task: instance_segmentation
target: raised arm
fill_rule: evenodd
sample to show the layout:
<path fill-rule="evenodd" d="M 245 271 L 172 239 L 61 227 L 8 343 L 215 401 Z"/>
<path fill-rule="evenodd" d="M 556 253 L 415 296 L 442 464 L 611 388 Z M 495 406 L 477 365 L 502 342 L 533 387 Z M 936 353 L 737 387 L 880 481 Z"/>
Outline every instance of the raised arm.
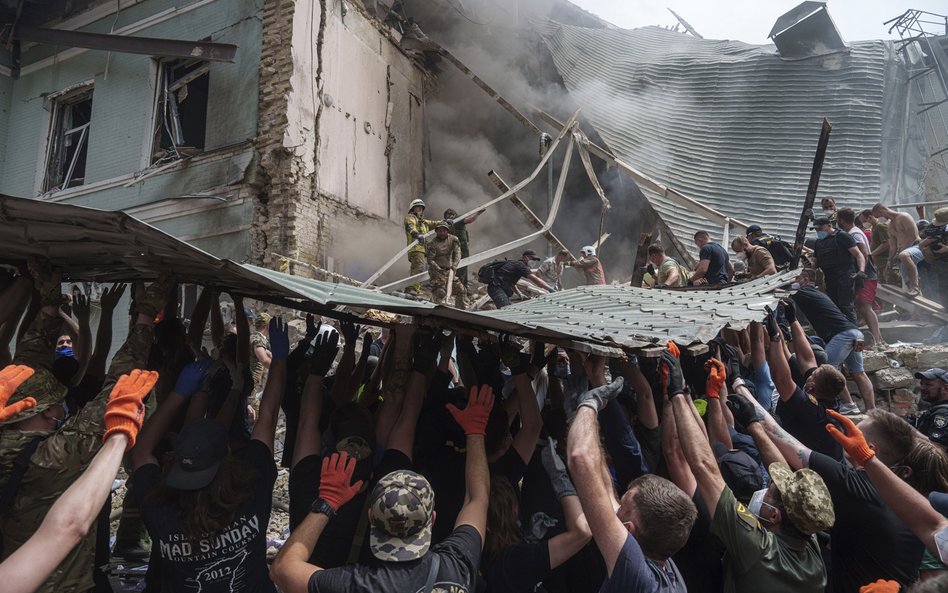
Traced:
<path fill-rule="evenodd" d="M 634 355 L 630 355 L 626 358 L 619 357 L 618 363 L 623 375 L 636 394 L 636 407 L 639 424 L 648 429 L 656 429 L 659 425 L 659 417 L 652 390 L 648 380 L 642 372 L 638 363 L 638 358 Z"/>
<path fill-rule="evenodd" d="M 94 350 L 87 372 L 91 375 L 97 377 L 104 377 L 109 353 L 111 349 L 114 311 L 127 289 L 127 284 L 117 283 L 104 289 L 100 296 L 100 309 L 101 309 Z"/>
<path fill-rule="evenodd" d="M 670 480 L 689 496 L 693 498 L 697 488 L 697 483 L 694 475 L 683 454 L 678 436 L 673 407 L 669 402 L 663 408 L 662 453 L 665 458 Z"/>
<path fill-rule="evenodd" d="M 689 397 L 684 395 L 685 387 L 684 379 L 678 359 L 666 351 L 661 354 L 663 371 L 667 370 L 667 391 L 673 409 L 678 436 L 683 454 L 694 475 L 698 489 L 709 513 L 713 517 L 725 484 L 710 446 L 693 411 L 694 405 Z"/>
<path fill-rule="evenodd" d="M 338 351 L 338 332 L 327 332 L 317 336 L 314 346 L 314 351 L 310 360 L 310 373 L 304 385 L 301 399 L 298 426 L 291 467 L 304 458 L 320 452 L 321 441 L 320 420 L 323 406 L 324 386 L 323 382 L 330 369 Z"/>
<path fill-rule="evenodd" d="M 796 305 L 792 299 L 782 299 L 779 306 L 786 320 L 790 327 L 793 346 L 793 351 L 796 356 L 797 366 L 803 374 L 810 369 L 817 366 L 816 358 L 806 334 L 797 318 L 796 311 Z"/>
<path fill-rule="evenodd" d="M 744 403 L 748 403 L 753 410 L 752 415 L 756 418 L 755 422 L 762 424 L 767 435 L 779 451 L 782 458 L 795 470 L 808 467 L 811 450 L 782 428 L 770 414 L 762 408 L 753 396 L 744 388 L 739 388 L 736 396 L 729 398 L 729 406 L 736 419 L 741 422 L 739 409 Z M 763 458 L 765 452 L 758 447 Z M 741 398 L 740 403 L 737 398 Z"/>
<path fill-rule="evenodd" d="M 196 302 L 191 314 L 191 319 L 187 334 L 187 343 L 196 357 L 201 353 L 205 328 L 212 304 L 212 289 L 208 287 L 204 287 Z"/>
<path fill-rule="evenodd" d="M 567 473 L 565 465 L 557 453 L 552 439 L 548 438 L 546 445 L 542 448 L 541 457 L 542 464 L 550 479 L 556 497 L 560 502 L 564 516 L 566 531 L 555 536 L 547 541 L 549 557 L 550 569 L 554 569 L 572 557 L 590 541 L 592 535 L 573 485 Z"/>
<path fill-rule="evenodd" d="M 772 311 L 768 308 L 768 316 L 765 321 L 765 326 L 770 342 L 768 350 L 768 361 L 772 379 L 783 401 L 789 401 L 798 387 L 792 377 L 788 361 L 785 355 L 783 347 L 783 338 Z"/>
<path fill-rule="evenodd" d="M 730 450 L 733 446 L 724 413 L 724 407 L 721 401 L 722 390 L 726 397 L 726 370 L 724 364 L 713 357 L 705 365 L 708 372 L 705 390 L 707 401 L 708 432 L 711 443 L 720 442 Z"/>
<path fill-rule="evenodd" d="M 608 487 L 603 478 L 605 463 L 601 446 L 598 415 L 608 402 L 616 397 L 624 384 L 624 379 L 620 377 L 615 382 L 588 391 L 581 395 L 578 408 L 569 430 L 567 445 L 568 466 L 593 537 L 607 568 L 607 572 L 611 577 L 617 560 L 629 534 L 627 529 L 616 515 L 617 503 L 610 481 Z"/>
<path fill-rule="evenodd" d="M 362 485 L 362 481 L 351 484 L 352 477 L 355 470 L 356 460 L 341 452 L 325 457 L 322 462 L 319 491 L 319 497 L 313 507 L 313 511 L 292 531 L 290 536 L 271 565 L 269 575 L 272 581 L 285 593 L 308 593 L 308 586 L 311 576 L 322 568 L 308 562 L 318 540 L 325 528 L 341 507 L 350 501 L 358 492 Z"/>
<path fill-rule="evenodd" d="M 529 464 L 534 452 L 543 424 L 536 394 L 526 368 L 518 368 L 512 376 L 516 389 L 516 396 L 518 401 L 521 426 L 514 438 L 512 445 L 525 464 Z"/>
<path fill-rule="evenodd" d="M 271 345 L 272 359 L 265 388 L 261 399 L 259 415 L 251 434 L 251 439 L 260 441 L 266 445 L 272 452 L 280 405 L 285 390 L 286 372 L 286 359 L 289 354 L 289 342 L 286 323 L 279 317 L 273 317 L 269 325 L 269 334 Z"/>
<path fill-rule="evenodd" d="M 494 395 L 490 386 L 484 385 L 479 388 L 473 386 L 467 405 L 463 411 L 451 404 L 447 405 L 448 410 L 465 432 L 466 438 L 465 485 L 466 490 L 464 502 L 455 522 L 455 528 L 464 525 L 469 525 L 476 529 L 480 537 L 482 547 L 485 539 L 490 488 L 490 476 L 487 461 L 484 440 L 489 414 L 494 402 Z"/>

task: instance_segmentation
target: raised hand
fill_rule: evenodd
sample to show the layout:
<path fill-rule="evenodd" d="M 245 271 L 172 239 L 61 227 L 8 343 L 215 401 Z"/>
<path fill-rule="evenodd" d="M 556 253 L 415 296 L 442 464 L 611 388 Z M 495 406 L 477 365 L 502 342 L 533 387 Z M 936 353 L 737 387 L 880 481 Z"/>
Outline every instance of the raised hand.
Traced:
<path fill-rule="evenodd" d="M 577 403 L 577 407 L 589 407 L 598 413 L 613 399 L 618 396 L 624 385 L 624 378 L 620 376 L 612 382 L 587 391 L 580 395 Z"/>
<path fill-rule="evenodd" d="M 188 399 L 204 385 L 206 373 L 212 362 L 210 359 L 201 359 L 190 363 L 183 368 L 178 377 L 173 391 L 186 400 Z"/>
<path fill-rule="evenodd" d="M 277 316 L 272 318 L 269 323 L 269 337 L 272 360 L 285 360 L 289 355 L 290 348 L 289 343 L 288 328 L 282 317 Z"/>
<path fill-rule="evenodd" d="M 105 413 L 105 421 L 106 429 L 103 440 L 107 440 L 113 433 L 125 433 L 129 439 L 127 449 L 131 448 L 134 444 L 143 421 L 145 410 L 143 400 L 151 391 L 160 376 L 154 371 L 146 371 L 135 369 L 130 374 L 121 376 L 112 389 Z"/>
<path fill-rule="evenodd" d="M 666 349 L 661 353 L 660 366 L 661 373 L 668 397 L 671 398 L 683 394 L 685 390 L 685 383 L 681 366 L 680 361 L 670 350 Z"/>
<path fill-rule="evenodd" d="M 861 430 L 856 426 L 854 422 L 845 416 L 833 410 L 827 409 L 827 413 L 843 427 L 844 431 L 840 431 L 837 427 L 831 424 L 826 424 L 825 428 L 836 441 L 840 443 L 845 451 L 856 464 L 863 466 L 875 455 L 875 451 L 870 448 Z"/>
<path fill-rule="evenodd" d="M 319 498 L 326 502 L 336 511 L 355 496 L 362 486 L 363 482 L 358 480 L 355 484 L 351 483 L 356 464 L 356 459 L 350 456 L 345 452 L 337 452 L 323 458 L 322 462 L 319 492 Z"/>
<path fill-rule="evenodd" d="M 339 336 L 338 332 L 332 331 L 330 332 L 324 332 L 317 337 L 313 347 L 313 352 L 310 359 L 310 375 L 326 376 L 331 368 L 339 349 Z"/>
<path fill-rule="evenodd" d="M 104 315 L 107 311 L 110 315 L 114 310 L 126 291 L 128 285 L 124 283 L 115 283 L 110 287 L 106 287 L 102 292 L 100 296 L 100 306 Z"/>
<path fill-rule="evenodd" d="M 34 374 L 34 369 L 24 365 L 9 365 L 0 372 L 0 423 L 3 423 L 27 409 L 33 408 L 36 404 L 36 400 L 32 397 L 27 397 L 9 406 L 6 405 L 10 398 L 19 386 Z"/>
<path fill-rule="evenodd" d="M 706 382 L 706 397 L 710 398 L 719 399 L 720 389 L 726 384 L 727 374 L 724 364 L 719 360 L 715 358 L 711 358 L 705 363 L 705 368 L 708 372 L 708 376 Z"/>
<path fill-rule="evenodd" d="M 447 409 L 462 428 L 467 436 L 485 434 L 488 420 L 494 401 L 493 389 L 488 385 L 482 385 L 479 389 L 475 386 L 471 388 L 471 393 L 466 407 L 462 410 L 451 404 L 446 405 Z"/>

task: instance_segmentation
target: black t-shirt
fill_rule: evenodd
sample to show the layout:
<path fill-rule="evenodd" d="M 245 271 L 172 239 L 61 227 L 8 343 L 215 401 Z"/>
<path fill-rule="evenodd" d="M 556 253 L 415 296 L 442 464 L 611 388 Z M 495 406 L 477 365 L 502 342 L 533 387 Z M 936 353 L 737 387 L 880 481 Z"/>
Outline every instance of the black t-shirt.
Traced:
<path fill-rule="evenodd" d="M 817 334 L 827 343 L 838 333 L 858 328 L 840 310 L 838 306 L 823 293 L 812 286 L 802 286 L 790 297 L 806 317 Z"/>
<path fill-rule="evenodd" d="M 789 400 L 785 401 L 781 398 L 777 403 L 776 412 L 779 417 L 784 428 L 802 443 L 814 451 L 822 453 L 838 461 L 843 460 L 843 450 L 839 443 L 826 431 L 825 426 L 832 422 L 826 411 L 828 406 L 812 397 L 807 395 L 798 387 Z M 831 409 L 838 411 L 838 401 Z"/>
<path fill-rule="evenodd" d="M 373 475 L 367 486 L 338 510 L 335 516 L 324 529 L 315 546 L 310 559 L 311 563 L 322 568 L 333 568 L 347 564 L 356 537 L 360 537 L 358 559 L 365 563 L 372 563 L 373 559 L 368 546 L 367 512 L 366 501 L 375 484 L 388 473 L 402 469 L 412 469 L 411 460 L 400 451 L 393 449 L 387 449 L 377 467 L 373 471 Z M 314 454 L 301 459 L 291 470 L 288 485 L 290 500 L 290 530 L 295 529 L 308 515 L 312 504 L 318 495 L 321 473 L 322 455 Z M 359 524 L 366 517 L 364 524 Z"/>
<path fill-rule="evenodd" d="M 509 546 L 484 559 L 484 572 L 486 579 L 486 593 L 532 593 L 536 585 L 547 577 L 551 572 L 549 553 L 549 541 L 543 541 Z"/>
<path fill-rule="evenodd" d="M 278 473 L 271 451 L 261 441 L 251 440 L 240 454 L 242 461 L 254 471 L 251 483 L 252 493 L 237 510 L 231 524 L 219 533 L 209 534 L 197 541 L 189 541 L 181 529 L 177 510 L 167 505 L 158 505 L 148 495 L 158 487 L 162 477 L 158 464 L 148 464 L 140 467 L 134 474 L 135 489 L 143 518 L 153 542 L 153 547 L 159 550 L 161 566 L 162 591 L 178 593 L 183 592 L 275 592 L 275 587 L 269 578 L 266 560 L 266 538 L 271 509 L 272 491 Z"/>
<path fill-rule="evenodd" d="M 905 590 L 919 578 L 918 570 L 925 547 L 883 500 L 865 473 L 817 452 L 812 452 L 808 466 L 821 475 L 830 492 L 835 512 L 835 522 L 831 530 L 831 579 L 834 593 L 858 593 L 860 587 L 880 579 L 898 581 Z"/>
<path fill-rule="evenodd" d="M 689 593 L 721 593 L 723 589 L 724 571 L 722 560 L 725 550 L 723 545 L 718 538 L 710 533 L 711 516 L 697 490 L 692 499 L 697 509 L 697 518 L 686 543 L 673 557 Z"/>
<path fill-rule="evenodd" d="M 315 572 L 310 578 L 308 589 L 310 593 L 375 593 L 380 592 L 423 593 L 434 555 L 439 555 L 440 563 L 434 585 L 434 591 L 449 591 L 453 593 L 474 593 L 474 585 L 481 554 L 481 537 L 475 528 L 469 525 L 462 525 L 441 543 L 434 545 L 421 559 L 405 562 L 385 562 L 378 566 L 351 565 Z"/>
<path fill-rule="evenodd" d="M 724 284 L 728 282 L 727 265 L 729 261 L 729 256 L 722 246 L 716 243 L 709 242 L 700 249 L 699 256 L 699 260 L 709 260 L 708 268 L 704 276 L 709 284 Z"/>
<path fill-rule="evenodd" d="M 514 487 L 520 482 L 526 472 L 527 465 L 514 447 L 510 446 L 504 454 L 495 461 L 489 464 L 489 468 L 491 476 L 502 476 L 507 478 Z"/>
<path fill-rule="evenodd" d="M 828 282 L 832 282 L 835 276 L 842 275 L 846 277 L 855 270 L 855 259 L 848 250 L 856 245 L 855 241 L 851 235 L 844 231 L 836 231 L 831 235 L 816 241 L 814 248 L 818 266 L 823 270 Z"/>
<path fill-rule="evenodd" d="M 496 272 L 491 284 L 502 287 L 508 295 L 512 293 L 514 287 L 521 278 L 527 277 L 534 273 L 522 260 L 511 260 L 504 263 Z"/>

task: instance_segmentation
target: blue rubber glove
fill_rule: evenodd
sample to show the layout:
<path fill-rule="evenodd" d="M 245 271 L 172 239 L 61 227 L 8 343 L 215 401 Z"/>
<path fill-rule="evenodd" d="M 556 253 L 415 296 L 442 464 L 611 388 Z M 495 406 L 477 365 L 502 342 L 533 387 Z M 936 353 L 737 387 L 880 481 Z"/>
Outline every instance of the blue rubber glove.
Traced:
<path fill-rule="evenodd" d="M 177 379 L 174 390 L 178 394 L 186 400 L 199 390 L 204 383 L 205 375 L 212 361 L 208 359 L 201 359 L 188 364 L 180 373 Z"/>
<path fill-rule="evenodd" d="M 285 360 L 289 355 L 290 350 L 287 324 L 283 321 L 282 317 L 273 317 L 269 324 L 269 334 L 270 348 L 272 360 Z"/>

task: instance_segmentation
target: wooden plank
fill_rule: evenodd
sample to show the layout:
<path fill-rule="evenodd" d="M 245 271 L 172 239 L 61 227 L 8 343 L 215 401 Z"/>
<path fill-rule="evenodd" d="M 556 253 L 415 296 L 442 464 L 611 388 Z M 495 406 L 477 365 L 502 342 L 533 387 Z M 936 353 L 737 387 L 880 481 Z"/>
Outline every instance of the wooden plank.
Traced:
<path fill-rule="evenodd" d="M 790 270 L 798 267 L 809 220 L 808 212 L 812 211 L 821 175 L 824 160 L 832 127 L 829 121 L 824 117 L 811 171 L 811 174 L 797 230 L 795 235 L 794 254 L 790 264 Z"/>
<path fill-rule="evenodd" d="M 647 232 L 642 232 L 638 242 L 634 267 L 630 285 L 634 287 L 641 287 L 645 272 L 644 269 L 647 263 L 648 247 L 651 243 L 652 234 Z"/>
<path fill-rule="evenodd" d="M 515 193 L 509 197 L 512 204 L 518 208 L 524 215 L 528 222 L 538 230 L 543 231 L 545 224 Z M 500 191 L 505 193 L 511 190 L 509 186 L 494 170 L 488 171 L 488 176 L 492 182 Z M 569 249 L 553 234 L 551 230 L 546 230 L 542 234 L 556 250 L 565 250 L 569 253 Z M 570 258 L 574 260 L 576 259 L 570 251 Z"/>
<path fill-rule="evenodd" d="M 933 317 L 944 322 L 948 322 L 948 315 L 943 307 L 937 303 L 921 297 L 911 297 L 901 290 L 885 285 L 879 285 L 877 291 L 877 298 L 906 310 L 913 314 L 926 315 Z"/>

